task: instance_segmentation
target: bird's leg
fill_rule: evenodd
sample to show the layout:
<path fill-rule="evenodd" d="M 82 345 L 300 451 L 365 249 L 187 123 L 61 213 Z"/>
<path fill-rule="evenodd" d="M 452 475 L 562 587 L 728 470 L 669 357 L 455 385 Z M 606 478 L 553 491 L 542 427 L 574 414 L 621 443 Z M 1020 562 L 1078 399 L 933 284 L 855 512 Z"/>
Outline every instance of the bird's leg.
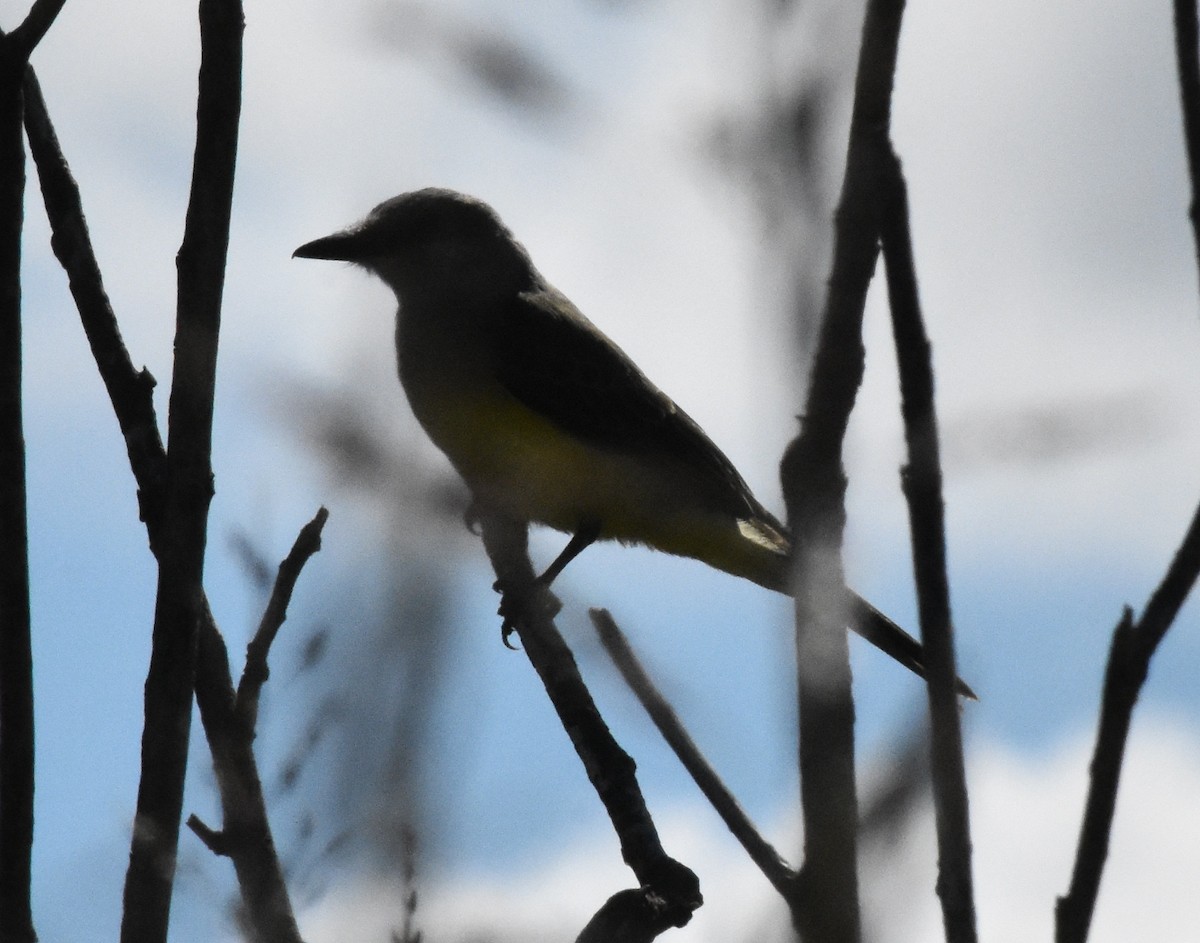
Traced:
<path fill-rule="evenodd" d="M 502 640 L 506 646 L 513 648 L 509 640 L 520 617 L 535 600 L 543 601 L 550 616 L 556 615 L 561 607 L 559 600 L 549 591 L 549 587 L 569 562 L 597 539 L 601 530 L 599 522 L 585 520 L 579 526 L 564 549 L 530 587 L 509 587 L 499 580 L 494 588 L 501 593 L 500 613 L 503 617 Z"/>
<path fill-rule="evenodd" d="M 544 587 L 549 587 L 567 565 L 584 550 L 598 539 L 601 528 L 600 522 L 595 520 L 586 520 L 581 522 L 563 550 L 537 579 L 538 584 Z"/>

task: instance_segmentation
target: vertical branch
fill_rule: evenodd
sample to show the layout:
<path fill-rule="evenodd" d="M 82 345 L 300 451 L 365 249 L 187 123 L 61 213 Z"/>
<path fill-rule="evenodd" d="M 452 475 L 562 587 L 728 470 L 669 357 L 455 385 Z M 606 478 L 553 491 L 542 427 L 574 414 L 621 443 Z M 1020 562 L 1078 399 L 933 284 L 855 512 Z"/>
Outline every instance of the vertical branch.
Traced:
<path fill-rule="evenodd" d="M 23 434 L 20 265 L 25 173 L 21 128 L 21 78 L 24 63 L 13 53 L 11 36 L 0 37 L 0 548 L 0 710 L 0 939 L 18 941 L 35 940 L 29 896 L 33 831 L 34 755 L 34 717 L 29 586 L 25 451 Z"/>
<path fill-rule="evenodd" d="M 974 943 L 976 938 L 969 821 L 946 560 L 944 510 L 930 343 L 923 324 L 911 242 L 906 186 L 898 159 L 890 155 L 888 191 L 881 232 L 897 354 L 908 457 L 902 480 L 910 511 L 914 566 L 927 677 L 931 724 L 931 764 L 939 853 L 938 893 L 941 900 L 946 938 L 951 943 Z"/>
<path fill-rule="evenodd" d="M 124 902 L 122 943 L 166 940 L 182 805 L 199 628 L 203 610 L 202 577 L 209 503 L 212 495 L 211 443 L 216 361 L 240 108 L 243 14 L 239 0 L 200 0 L 201 55 L 193 177 L 183 241 L 177 257 L 178 289 L 174 372 L 169 406 L 165 534 L 160 561 L 150 669 L 145 688 L 145 724 L 142 742 L 142 770 Z"/>
<path fill-rule="evenodd" d="M 22 136 L 23 103 L 22 82 L 31 53 L 55 19 L 65 0 L 37 0 L 24 20 L 10 35 L 0 31 L 0 549 L 0 706 L 0 941 L 22 943 L 35 940 L 30 897 L 35 775 L 34 705 L 28 553 L 27 493 L 22 396 L 22 341 L 20 272 L 25 182 L 25 157 Z"/>
<path fill-rule="evenodd" d="M 862 315 L 878 252 L 882 159 L 888 151 L 891 94 L 904 0 L 869 0 L 865 14 L 843 188 L 835 220 L 834 254 L 819 344 L 815 356 L 802 429 L 783 457 L 781 475 L 789 525 L 796 539 L 795 599 L 799 686 L 801 796 L 805 831 L 805 861 L 792 916 L 805 939 L 833 943 L 857 941 L 861 935 L 857 875 L 857 801 L 855 791 L 853 707 L 843 605 L 829 605 L 844 595 L 840 548 L 845 516 L 842 444 L 863 373 Z"/>
<path fill-rule="evenodd" d="M 1174 0 L 1174 28 L 1177 72 L 1179 81 L 1185 146 L 1192 192 L 1189 213 L 1197 255 L 1198 267 L 1200 269 L 1200 34 L 1200 26 L 1198 22 L 1196 0 Z"/>

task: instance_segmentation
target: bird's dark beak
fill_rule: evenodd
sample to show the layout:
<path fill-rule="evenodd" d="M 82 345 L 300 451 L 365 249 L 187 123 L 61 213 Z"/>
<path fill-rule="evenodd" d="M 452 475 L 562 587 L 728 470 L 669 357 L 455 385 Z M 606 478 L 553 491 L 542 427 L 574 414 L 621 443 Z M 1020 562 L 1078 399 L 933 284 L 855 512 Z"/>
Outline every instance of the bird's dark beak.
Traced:
<path fill-rule="evenodd" d="M 365 245 L 360 233 L 352 230 L 337 233 L 311 241 L 294 250 L 293 257 L 357 262 L 367 254 Z"/>

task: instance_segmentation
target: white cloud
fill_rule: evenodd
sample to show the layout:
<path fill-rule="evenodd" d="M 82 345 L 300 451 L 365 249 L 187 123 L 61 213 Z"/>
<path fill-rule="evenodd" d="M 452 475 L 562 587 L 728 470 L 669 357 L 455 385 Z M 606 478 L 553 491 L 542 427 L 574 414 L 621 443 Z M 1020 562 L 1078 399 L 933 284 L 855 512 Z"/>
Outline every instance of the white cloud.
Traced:
<path fill-rule="evenodd" d="M 981 745 L 970 759 L 970 781 L 976 891 L 980 934 L 983 940 L 1052 939 L 1054 899 L 1067 889 L 1083 803 L 1091 748 L 1090 735 L 1073 739 L 1034 759 L 998 745 Z M 1105 876 L 1093 926 L 1092 943 L 1123 943 L 1134 938 L 1176 943 L 1194 940 L 1200 923 L 1200 901 L 1194 893 L 1194 876 L 1200 868 L 1200 743 L 1194 733 L 1160 718 L 1140 718 L 1134 727 Z M 462 875 L 419 881 L 418 924 L 431 940 L 571 940 L 603 900 L 631 882 L 610 834 L 568 837 L 554 859 L 484 877 Z M 768 939 L 787 917 L 773 892 L 709 810 L 691 806 L 659 818 L 665 848 L 699 874 L 706 900 L 689 927 L 663 935 L 661 939 L 713 943 Z M 871 857 L 863 866 L 869 929 L 877 943 L 906 943 L 940 938 L 941 918 L 934 890 L 936 851 L 931 812 L 925 807 L 899 845 Z M 400 925 L 400 889 L 393 883 L 367 881 L 339 887 L 302 915 L 303 933 L 313 943 L 367 943 L 387 938 L 388 928 Z M 776 835 L 793 833 L 787 826 L 775 829 Z"/>

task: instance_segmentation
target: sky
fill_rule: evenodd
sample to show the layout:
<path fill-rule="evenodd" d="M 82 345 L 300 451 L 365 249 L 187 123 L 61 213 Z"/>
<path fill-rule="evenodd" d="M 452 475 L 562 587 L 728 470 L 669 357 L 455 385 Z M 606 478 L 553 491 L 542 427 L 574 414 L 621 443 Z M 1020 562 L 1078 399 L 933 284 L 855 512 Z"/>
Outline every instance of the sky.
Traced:
<path fill-rule="evenodd" d="M 295 246 L 348 224 L 384 198 L 425 185 L 453 186 L 492 202 L 544 272 L 709 431 L 769 507 L 781 510 L 776 468 L 803 402 L 803 360 L 780 310 L 795 264 L 772 249 L 755 197 L 712 149 L 717 127 L 740 127 L 765 86 L 820 72 L 842 90 L 852 77 L 859 12 L 815 2 L 768 32 L 732 2 L 542 0 L 521 6 L 466 0 L 435 5 L 262 0 L 248 5 L 243 116 L 218 386 L 207 594 L 236 654 L 262 604 L 233 544 L 241 534 L 273 562 L 322 503 L 331 509 L 323 549 L 305 571 L 275 659 L 258 751 L 271 784 L 325 704 L 344 724 L 312 753 L 299 796 L 271 786 L 273 822 L 285 853 L 294 853 L 302 924 L 313 943 L 385 939 L 398 894 L 384 868 L 323 870 L 303 843 L 305 807 L 358 795 L 344 819 L 353 834 L 369 831 L 383 813 L 346 781 L 389 752 L 389 724 L 422 672 L 378 657 L 380 611 L 409 605 L 383 593 L 391 553 L 407 564 L 409 597 L 450 616 L 430 658 L 453 669 L 421 729 L 433 756 L 420 768 L 432 824 L 421 859 L 421 922 L 430 939 L 463 939 L 484 928 L 504 939 L 568 939 L 606 896 L 628 884 L 605 821 L 522 658 L 499 646 L 490 574 L 476 541 L 459 526 L 414 508 L 388 513 L 309 447 L 317 402 L 339 401 L 369 417 L 396 460 L 395 488 L 426 482 L 455 493 L 448 465 L 419 435 L 394 378 L 391 295 L 349 267 L 289 258 Z M 908 4 L 896 84 L 894 138 L 909 183 L 918 274 L 935 360 L 945 462 L 950 578 L 962 673 L 982 695 L 964 714 L 983 939 L 1047 938 L 1054 897 L 1067 888 L 1107 640 L 1124 604 L 1140 609 L 1169 560 L 1199 497 L 1200 307 L 1168 13 L 1126 0 L 985 5 L 926 0 Z M 31 168 L 24 269 L 26 386 L 38 739 L 34 917 L 44 941 L 115 937 L 134 795 L 154 579 L 124 449 L 46 235 Z M 610 606 L 732 788 L 782 847 L 796 847 L 787 602 L 695 564 L 619 547 L 590 548 L 563 576 L 563 627 L 620 741 L 632 753 L 669 848 L 699 872 L 708 902 L 678 941 L 730 940 L 751 913 L 778 920 L 766 883 L 748 867 L 613 675 L 587 630 L 587 606 Z M 194 8 L 137 1 L 120 7 L 72 0 L 33 57 L 53 120 L 81 188 L 101 266 L 132 357 L 158 377 L 160 418 L 170 380 L 176 253 L 186 204 L 198 53 Z M 1181 876 L 1195 873 L 1200 752 L 1197 616 L 1190 604 L 1158 654 L 1138 714 L 1094 940 L 1192 938 L 1200 913 Z M 904 448 L 884 298 L 873 289 L 866 318 L 867 374 L 848 437 L 847 574 L 856 588 L 903 624 L 915 626 L 904 506 L 897 482 Z M 921 809 L 899 846 L 870 857 L 868 919 L 882 942 L 936 939 L 931 818 Z M 854 661 L 864 777 L 869 780 L 919 723 L 922 691 L 903 671 L 856 643 Z M 174 929 L 178 940 L 227 938 L 228 870 L 184 833 Z M 498 95 L 446 48 L 491 34 L 519 44 L 557 84 L 539 86 L 538 110 Z M 819 206 L 800 261 L 822 279 L 845 130 L 844 106 L 831 115 L 814 174 Z M 197 737 L 185 806 L 217 821 L 207 755 Z M 325 626 L 334 674 L 318 682 L 302 669 L 304 643 Z M 548 562 L 561 538 L 538 534 L 534 555 Z M 9 29 L 26 7 L 2 0 L 0 17 Z"/>

